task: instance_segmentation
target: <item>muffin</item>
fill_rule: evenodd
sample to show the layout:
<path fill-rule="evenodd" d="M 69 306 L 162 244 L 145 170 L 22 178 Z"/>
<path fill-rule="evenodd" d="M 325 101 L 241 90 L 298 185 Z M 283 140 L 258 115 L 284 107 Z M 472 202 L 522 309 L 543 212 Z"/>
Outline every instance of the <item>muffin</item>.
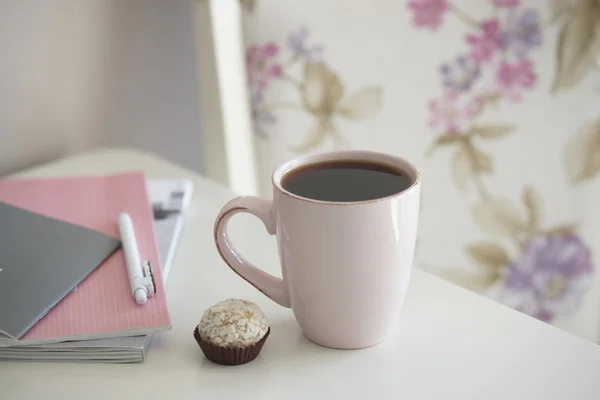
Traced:
<path fill-rule="evenodd" d="M 213 362 L 222 365 L 239 365 L 247 363 L 255 359 L 260 352 L 270 332 L 266 317 L 256 304 L 246 300 L 236 299 L 227 299 L 216 304 L 205 311 L 200 322 L 194 331 L 194 337 L 206 357 Z"/>

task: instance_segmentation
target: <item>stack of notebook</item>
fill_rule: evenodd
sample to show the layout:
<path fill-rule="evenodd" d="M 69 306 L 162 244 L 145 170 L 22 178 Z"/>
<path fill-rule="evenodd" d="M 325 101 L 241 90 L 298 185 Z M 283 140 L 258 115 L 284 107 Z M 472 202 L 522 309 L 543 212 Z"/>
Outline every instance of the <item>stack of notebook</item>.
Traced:
<path fill-rule="evenodd" d="M 135 362 L 144 360 L 151 335 L 172 328 L 165 293 L 165 284 L 192 189 L 191 183 L 186 181 L 150 181 L 138 172 L 118 175 L 74 178 L 0 180 L 0 222 L 4 228 L 0 240 L 0 360 L 28 360 L 98 362 Z M 144 305 L 138 305 L 132 297 L 116 219 L 121 211 L 127 211 L 133 220 L 140 256 L 151 263 L 157 293 Z"/>

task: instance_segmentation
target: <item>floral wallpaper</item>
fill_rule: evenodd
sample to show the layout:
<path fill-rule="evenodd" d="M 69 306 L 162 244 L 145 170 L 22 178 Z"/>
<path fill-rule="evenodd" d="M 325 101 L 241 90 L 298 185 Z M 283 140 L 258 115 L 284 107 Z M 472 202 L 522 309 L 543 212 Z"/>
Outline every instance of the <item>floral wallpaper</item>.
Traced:
<path fill-rule="evenodd" d="M 529 56 L 544 43 L 544 30 L 552 24 L 563 24 L 557 48 L 557 70 L 551 93 L 567 90 L 579 82 L 592 66 L 594 56 L 600 49 L 600 3 L 595 0 L 582 0 L 568 4 L 564 1 L 552 1 L 553 15 L 549 21 L 542 21 L 538 10 L 522 6 L 520 0 L 493 0 L 490 16 L 473 16 L 449 0 L 410 0 L 408 4 L 415 28 L 436 31 L 452 13 L 464 23 L 464 46 L 453 60 L 442 62 L 437 72 L 440 76 L 440 96 L 427 104 L 430 112 L 429 126 L 437 134 L 426 154 L 433 157 L 436 151 L 452 151 L 450 171 L 457 188 L 461 190 L 473 187 L 479 195 L 479 201 L 469 205 L 472 217 L 483 232 L 496 238 L 479 240 L 466 246 L 465 251 L 489 278 L 478 289 L 484 289 L 496 283 L 501 285 L 500 300 L 518 310 L 545 321 L 551 321 L 558 316 L 569 315 L 579 304 L 592 280 L 594 270 L 589 247 L 577 231 L 578 221 L 568 221 L 556 226 L 545 226 L 543 196 L 532 183 L 523 185 L 518 203 L 486 186 L 486 176 L 503 173 L 494 168 L 493 146 L 499 141 L 509 139 L 516 128 L 508 122 L 500 120 L 494 124 L 479 124 L 479 117 L 485 113 L 493 114 L 498 103 L 506 102 L 518 105 L 538 83 L 535 64 Z M 573 183 L 593 178 L 600 172 L 600 124 L 597 120 L 573 136 L 565 148 L 565 166 Z"/>
<path fill-rule="evenodd" d="M 298 143 L 289 143 L 289 149 L 295 153 L 302 153 L 316 149 L 324 140 L 329 139 L 339 146 L 351 146 L 344 134 L 340 120 L 348 122 L 374 117 L 380 109 L 382 100 L 382 87 L 375 85 L 365 86 L 348 93 L 338 72 L 328 65 L 324 58 L 323 44 L 312 44 L 308 29 L 301 27 L 288 35 L 287 40 L 283 46 L 275 42 L 249 45 L 246 56 L 248 78 L 251 95 L 251 106 L 256 135 L 267 140 L 272 128 L 276 125 L 279 114 L 285 112 L 301 112 L 314 121 L 312 130 L 304 135 Z M 293 87 L 297 93 L 296 98 L 284 101 L 265 103 L 265 92 L 278 85 L 287 85 Z M 298 77 L 289 71 L 299 63 L 302 71 Z"/>
<path fill-rule="evenodd" d="M 411 106 L 426 111 L 424 135 L 432 138 L 422 149 L 424 165 L 449 155 L 449 163 L 441 172 L 447 175 L 476 228 L 475 239 L 459 230 L 448 242 L 460 248 L 474 268 L 444 268 L 440 275 L 474 290 L 489 294 L 501 302 L 540 320 L 552 323 L 558 318 L 573 315 L 584 301 L 595 276 L 593 238 L 582 236 L 585 219 L 567 219 L 558 222 L 549 216 L 548 200 L 556 194 L 541 191 L 535 180 L 521 175 L 510 180 L 512 186 L 499 189 L 489 182 L 508 173 L 500 168 L 498 148 L 528 151 L 517 139 L 523 131 L 518 118 L 511 118 L 506 110 L 520 110 L 536 92 L 553 99 L 573 90 L 595 92 L 600 106 L 600 72 L 595 60 L 600 54 L 600 2 L 596 0 L 482 0 L 478 2 L 454 0 L 402 0 L 408 19 L 399 22 L 410 26 L 414 35 L 418 35 L 424 53 L 451 34 L 459 44 L 451 57 L 438 57 L 437 64 L 422 65 L 422 73 L 438 83 L 437 96 Z M 246 58 L 256 136 L 268 142 L 276 132 L 277 121 L 292 112 L 299 112 L 313 121 L 314 128 L 299 138 L 289 136 L 289 149 L 293 154 L 317 150 L 326 139 L 340 146 L 353 146 L 344 131 L 345 124 L 381 118 L 382 103 L 397 83 L 389 81 L 400 77 L 365 75 L 365 86 L 348 89 L 344 87 L 344 68 L 326 55 L 326 39 L 313 38 L 309 20 L 303 27 L 290 32 L 287 37 L 248 45 Z M 600 122 L 599 118 L 578 121 L 569 132 L 559 134 L 566 139 L 557 157 L 572 189 L 600 182 Z M 554 70 L 551 84 L 542 82 L 536 56 L 542 50 L 554 53 Z M 284 101 L 268 102 L 269 91 L 277 91 L 282 84 L 292 87 L 297 95 Z M 260 12 L 259 1 L 241 1 L 249 13 Z M 461 27 L 445 31 L 444 27 L 451 19 Z M 402 154 L 403 150 L 388 147 L 379 150 Z M 598 81 L 597 85 L 585 85 L 591 79 Z M 477 3 L 476 12 L 467 6 Z"/>

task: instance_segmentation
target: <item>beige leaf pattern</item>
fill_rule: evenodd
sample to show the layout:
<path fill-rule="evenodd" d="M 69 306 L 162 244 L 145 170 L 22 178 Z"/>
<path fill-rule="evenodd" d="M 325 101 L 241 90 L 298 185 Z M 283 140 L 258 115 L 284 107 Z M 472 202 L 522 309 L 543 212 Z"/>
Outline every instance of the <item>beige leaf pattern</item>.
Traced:
<path fill-rule="evenodd" d="M 491 234 L 496 234 L 511 238 L 517 233 L 523 231 L 526 225 L 524 218 L 518 208 L 509 200 L 500 196 L 486 199 L 476 204 L 471 207 L 471 212 L 475 220 L 480 226 L 484 230 Z"/>
<path fill-rule="evenodd" d="M 600 3 L 596 0 L 580 0 L 574 6 L 569 20 L 564 24 L 557 43 L 557 69 L 551 91 L 556 92 L 570 88 L 579 83 L 592 65 L 597 54 L 600 50 Z"/>
<path fill-rule="evenodd" d="M 471 134 L 485 139 L 493 139 L 502 137 L 513 132 L 514 128 L 512 125 L 505 125 L 499 124 L 497 125 L 475 126 L 471 128 Z"/>
<path fill-rule="evenodd" d="M 452 159 L 452 176 L 458 188 L 462 189 L 464 190 L 473 176 L 473 165 L 471 157 L 466 147 L 460 145 L 454 153 Z"/>
<path fill-rule="evenodd" d="M 565 224 L 557 226 L 554 227 L 545 231 L 546 234 L 553 235 L 567 235 L 572 234 L 578 230 L 580 223 L 571 223 L 569 224 Z"/>
<path fill-rule="evenodd" d="M 539 229 L 543 215 L 543 201 L 541 196 L 536 189 L 531 186 L 526 186 L 523 191 L 522 196 L 522 200 L 527 210 L 528 214 L 528 227 L 530 232 L 535 232 Z"/>
<path fill-rule="evenodd" d="M 484 103 L 493 107 L 497 107 L 501 102 L 503 100 L 503 96 L 501 93 L 495 92 L 488 92 L 490 93 L 485 93 L 482 95 L 482 99 Z"/>
<path fill-rule="evenodd" d="M 442 135 L 438 136 L 426 152 L 426 156 L 432 155 L 438 147 L 442 147 L 454 144 L 464 140 L 462 135 Z"/>
<path fill-rule="evenodd" d="M 569 1 L 567 0 L 549 0 L 550 17 L 550 22 L 555 22 L 565 11 L 569 9 Z"/>
<path fill-rule="evenodd" d="M 435 141 L 435 145 L 438 146 L 442 146 L 452 144 L 459 142 L 463 140 L 463 137 L 459 135 L 442 135 L 438 137 L 437 137 Z"/>
<path fill-rule="evenodd" d="M 351 119 L 365 119 L 374 117 L 380 110 L 382 102 L 382 88 L 378 86 L 364 88 L 349 96 L 348 100 L 345 101 L 338 111 L 341 116 Z"/>
<path fill-rule="evenodd" d="M 331 116 L 338 106 L 344 94 L 344 89 L 338 76 L 323 63 L 306 63 L 304 69 L 304 78 L 302 95 L 304 104 L 307 110 L 313 114 L 319 116 Z"/>
<path fill-rule="evenodd" d="M 307 152 L 313 150 L 318 147 L 327 136 L 333 134 L 333 128 L 330 120 L 326 118 L 321 118 L 317 123 L 316 127 L 312 131 L 308 137 L 300 144 L 295 146 L 290 146 L 290 151 L 297 153 L 302 153 Z"/>
<path fill-rule="evenodd" d="M 569 139 L 565 148 L 565 160 L 566 170 L 570 181 L 575 184 L 584 182 L 596 176 L 600 171 L 600 118 L 583 126 L 583 128 Z"/>
<path fill-rule="evenodd" d="M 474 169 L 476 172 L 491 173 L 493 172 L 493 160 L 491 156 L 481 150 L 473 148 L 472 152 L 474 161 Z"/>
<path fill-rule="evenodd" d="M 493 272 L 497 272 L 499 268 L 507 266 L 511 262 L 508 254 L 506 250 L 500 246 L 494 243 L 484 242 L 477 242 L 477 243 L 467 246 L 467 253 L 475 262 L 482 266 L 489 268 Z"/>
<path fill-rule="evenodd" d="M 442 270 L 439 275 L 450 282 L 467 289 L 478 292 L 489 288 L 497 278 L 497 274 L 489 271 L 483 271 L 475 274 L 456 268 Z"/>

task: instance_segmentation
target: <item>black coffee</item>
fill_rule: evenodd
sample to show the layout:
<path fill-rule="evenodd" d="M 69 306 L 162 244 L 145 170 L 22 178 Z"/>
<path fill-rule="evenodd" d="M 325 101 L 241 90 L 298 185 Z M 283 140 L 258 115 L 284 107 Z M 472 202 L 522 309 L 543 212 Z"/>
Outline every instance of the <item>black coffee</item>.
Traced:
<path fill-rule="evenodd" d="M 411 180 L 405 173 L 388 165 L 366 161 L 330 161 L 307 165 L 287 173 L 282 180 L 282 187 L 293 194 L 303 197 L 316 200 L 338 202 L 352 202 L 372 200 L 389 196 L 405 190 L 411 186 Z"/>

